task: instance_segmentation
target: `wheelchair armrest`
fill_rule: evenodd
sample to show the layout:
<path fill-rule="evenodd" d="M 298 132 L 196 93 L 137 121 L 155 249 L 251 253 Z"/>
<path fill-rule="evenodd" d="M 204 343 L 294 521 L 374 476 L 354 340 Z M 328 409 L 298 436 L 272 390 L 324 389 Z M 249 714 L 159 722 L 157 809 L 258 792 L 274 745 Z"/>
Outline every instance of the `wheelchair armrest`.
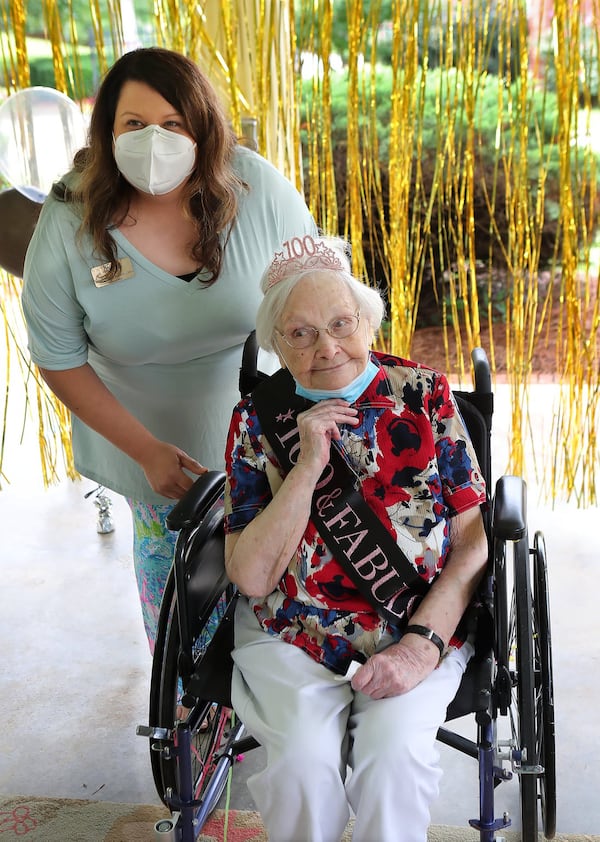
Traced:
<path fill-rule="evenodd" d="M 503 540 L 516 541 L 524 537 L 527 531 L 526 514 L 526 484 L 522 478 L 517 476 L 506 475 L 499 478 L 496 484 L 492 518 L 492 530 L 494 536 Z"/>
<path fill-rule="evenodd" d="M 222 495 L 225 481 L 225 473 L 217 471 L 209 471 L 200 476 L 169 513 L 166 519 L 167 528 L 172 531 L 179 531 L 184 528 L 191 526 L 200 521 L 206 512 Z"/>

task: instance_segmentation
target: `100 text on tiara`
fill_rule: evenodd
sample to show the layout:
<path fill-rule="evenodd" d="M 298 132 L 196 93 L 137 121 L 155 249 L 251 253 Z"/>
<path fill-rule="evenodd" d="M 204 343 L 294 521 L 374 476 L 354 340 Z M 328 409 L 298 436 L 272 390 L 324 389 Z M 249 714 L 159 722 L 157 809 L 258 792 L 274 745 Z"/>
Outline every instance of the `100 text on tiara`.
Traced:
<path fill-rule="evenodd" d="M 283 250 L 275 253 L 267 273 L 268 281 L 266 289 L 269 289 L 287 277 L 309 270 L 323 270 L 344 271 L 344 266 L 336 253 L 322 241 L 315 240 L 312 236 L 307 234 L 302 237 L 296 236 L 282 243 Z"/>

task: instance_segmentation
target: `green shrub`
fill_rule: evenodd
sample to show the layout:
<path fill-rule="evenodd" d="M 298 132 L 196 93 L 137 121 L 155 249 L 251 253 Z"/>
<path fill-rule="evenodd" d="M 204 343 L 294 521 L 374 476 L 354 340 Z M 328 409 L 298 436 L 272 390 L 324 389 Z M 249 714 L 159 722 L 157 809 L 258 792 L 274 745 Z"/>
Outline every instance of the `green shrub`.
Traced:
<path fill-rule="evenodd" d="M 525 118 L 529 145 L 535 155 L 540 144 L 551 143 L 556 139 L 558 107 L 556 93 L 534 90 L 530 91 L 525 106 L 525 114 L 520 113 L 519 83 L 515 83 L 507 90 L 495 76 L 481 75 L 473 93 L 475 100 L 474 125 L 478 145 L 484 154 L 494 157 L 499 121 L 502 133 L 506 139 L 518 119 Z M 457 141 L 462 143 L 466 140 L 467 118 L 464 108 L 465 96 L 464 76 L 460 70 L 433 69 L 427 72 L 423 96 L 425 100 L 419 109 L 423 116 L 419 131 L 424 148 L 435 149 L 440 134 L 447 130 L 447 124 L 438 117 L 439 112 L 450 113 Z M 391 67 L 377 65 L 375 80 L 375 96 L 378 140 L 382 159 L 387 161 L 393 80 Z M 331 87 L 333 144 L 345 143 L 348 121 L 348 70 L 331 74 Z M 302 89 L 301 118 L 305 126 L 309 125 L 313 96 L 313 80 L 305 80 Z M 369 98 L 371 82 L 370 71 L 366 69 L 361 80 L 361 97 Z M 499 88 L 502 92 L 502 115 L 500 120 L 498 95 Z M 414 84 L 415 88 L 422 90 L 418 77 Z M 362 116 L 361 126 L 365 125 L 368 118 Z M 454 101 L 458 104 L 458 111 L 453 110 Z M 306 131 L 303 138 L 306 142 Z"/>
<path fill-rule="evenodd" d="M 477 84 L 473 122 L 474 130 L 473 192 L 476 261 L 482 267 L 480 297 L 484 310 L 490 302 L 497 318 L 501 319 L 505 310 L 505 291 L 497 281 L 490 301 L 487 277 L 491 271 L 505 277 L 507 268 L 505 249 L 511 235 L 507 204 L 514 184 L 507 184 L 506 160 L 512 155 L 512 168 L 520 166 L 522 154 L 526 156 L 527 193 L 533 210 L 542 170 L 546 173 L 544 188 L 544 220 L 539 243 L 539 269 L 550 267 L 557 252 L 558 224 L 560 204 L 559 153 L 557 142 L 557 98 L 555 93 L 536 89 L 529 90 L 522 103 L 518 82 L 507 88 L 496 76 L 482 75 Z M 420 140 L 420 182 L 418 193 L 413 172 L 409 207 L 414 208 L 420 196 L 427 198 L 433 194 L 434 182 L 438 178 L 439 150 L 443 148 L 447 138 L 449 119 L 452 123 L 457 160 L 463 160 L 468 125 L 464 107 L 464 76 L 459 70 L 428 70 L 425 88 L 416 87 L 424 98 L 415 134 Z M 444 296 L 444 278 L 454 271 L 459 254 L 448 232 L 467 229 L 466 209 L 462 220 L 458 220 L 458 201 L 445 196 L 443 202 L 435 201 L 428 229 L 430 243 L 418 316 L 419 324 L 436 323 L 441 319 L 440 302 Z M 388 171 L 392 89 L 392 71 L 390 67 L 377 67 L 375 81 L 376 120 L 381 170 L 381 188 L 385 220 L 381 220 L 374 196 L 363 221 L 364 237 L 363 248 L 370 276 L 380 284 L 386 273 L 379 260 L 381 229 L 389 220 L 389 176 Z M 332 123 L 332 142 L 339 216 L 338 230 L 345 231 L 348 106 L 348 72 L 331 75 Z M 301 109 L 303 132 L 303 148 L 306 154 L 314 84 L 304 81 Z M 574 150 L 572 162 L 573 179 L 581 170 L 583 152 Z M 368 68 L 361 82 L 369 93 L 370 77 Z M 528 131 L 522 138 L 518 130 L 524 120 Z M 426 224 L 424 209 L 420 212 L 423 228 Z M 363 128 L 369 118 L 362 116 L 360 124 Z M 446 108 L 446 103 L 455 103 L 457 108 Z M 523 153 L 520 148 L 523 139 L 527 142 Z M 312 133 L 319 128 L 311 124 Z M 417 153 L 416 139 L 413 162 Z M 493 196 L 493 208 L 488 207 Z M 373 221 L 368 232 L 369 219 Z"/>
<path fill-rule="evenodd" d="M 67 95 L 76 100 L 93 98 L 99 83 L 99 71 L 96 56 L 90 53 L 80 53 L 79 62 L 81 74 L 81 80 L 77 79 L 72 72 L 67 72 Z M 56 87 L 56 82 L 53 65 L 51 57 L 43 57 L 30 58 L 30 66 L 31 86 Z"/>

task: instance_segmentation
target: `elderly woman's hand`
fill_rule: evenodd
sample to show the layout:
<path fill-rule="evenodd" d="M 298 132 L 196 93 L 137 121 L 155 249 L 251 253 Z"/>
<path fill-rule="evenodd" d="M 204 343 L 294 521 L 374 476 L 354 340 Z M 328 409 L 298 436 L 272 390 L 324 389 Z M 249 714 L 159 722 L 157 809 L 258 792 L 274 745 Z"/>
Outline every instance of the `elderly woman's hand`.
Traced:
<path fill-rule="evenodd" d="M 321 401 L 297 417 L 299 432 L 299 452 L 294 466 L 289 472 L 271 501 L 242 531 L 226 535 L 225 556 L 226 569 L 230 580 L 247 596 L 263 598 L 273 591 L 297 550 L 309 520 L 313 493 L 321 475 L 329 460 L 331 439 L 340 439 L 339 424 L 358 424 L 357 410 L 341 399 L 330 399 Z"/>
<path fill-rule="evenodd" d="M 357 409 L 340 399 L 327 399 L 319 402 L 308 410 L 299 414 L 297 418 L 300 438 L 300 453 L 296 463 L 313 467 L 315 471 L 315 481 L 319 478 L 323 470 L 329 461 L 331 440 L 341 440 L 339 425 L 344 424 L 354 425 L 358 424 Z"/>
<path fill-rule="evenodd" d="M 437 667 L 439 660 L 439 652 L 428 640 L 411 635 L 369 658 L 354 675 L 351 684 L 354 691 L 360 691 L 374 699 L 379 699 L 404 694 L 411 690 L 427 677 Z"/>

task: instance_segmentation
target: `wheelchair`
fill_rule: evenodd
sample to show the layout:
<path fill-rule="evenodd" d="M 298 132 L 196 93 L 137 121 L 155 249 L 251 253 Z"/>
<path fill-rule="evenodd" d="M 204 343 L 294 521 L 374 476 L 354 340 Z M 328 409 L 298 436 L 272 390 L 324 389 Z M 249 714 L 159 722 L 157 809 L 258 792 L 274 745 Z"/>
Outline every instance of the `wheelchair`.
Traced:
<path fill-rule="evenodd" d="M 478 593 L 476 649 L 437 737 L 442 743 L 474 759 L 478 767 L 479 815 L 467 823 L 479 832 L 480 842 L 501 842 L 511 822 L 509 814 L 495 817 L 495 788 L 518 776 L 522 842 L 537 842 L 539 829 L 548 840 L 555 836 L 556 809 L 555 727 L 547 559 L 543 535 L 537 531 L 530 546 L 526 516 L 526 483 L 517 476 L 501 476 L 496 483 L 491 505 L 483 512 L 489 547 L 488 566 Z M 155 839 L 195 842 L 212 810 L 217 806 L 237 757 L 259 745 L 232 710 L 230 695 L 234 613 L 238 593 L 227 578 L 224 567 L 223 496 L 225 474 L 211 471 L 201 477 L 169 514 L 168 527 L 179 533 L 172 567 L 162 601 L 151 679 L 149 726 L 138 726 L 138 734 L 149 738 L 151 763 L 157 792 L 171 815 L 155 825 Z M 491 437 L 493 402 L 489 365 L 483 348 L 473 350 L 474 390 L 453 392 L 470 434 L 487 484 L 491 490 Z M 240 392 L 245 395 L 265 376 L 257 370 L 255 340 L 252 333 L 245 346 L 240 377 Z M 450 722 L 471 714 L 475 717 L 476 739 L 471 740 L 449 729 Z M 503 729 L 508 738 L 498 738 Z"/>

